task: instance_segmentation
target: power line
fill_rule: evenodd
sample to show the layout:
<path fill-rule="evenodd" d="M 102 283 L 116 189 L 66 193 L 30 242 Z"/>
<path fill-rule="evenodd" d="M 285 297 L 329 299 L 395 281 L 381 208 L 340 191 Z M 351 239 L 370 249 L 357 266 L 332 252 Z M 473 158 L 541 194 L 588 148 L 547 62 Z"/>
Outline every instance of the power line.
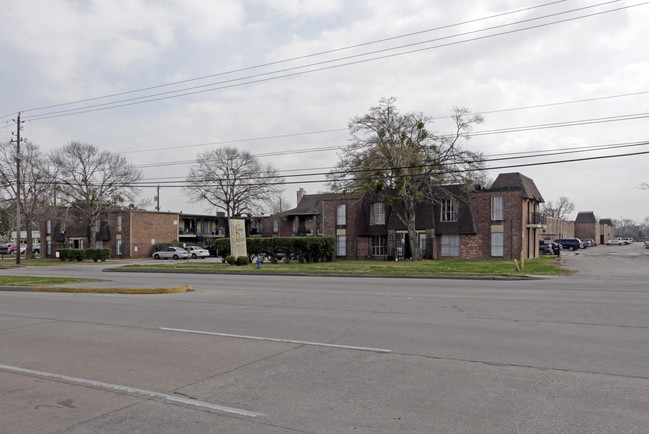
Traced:
<path fill-rule="evenodd" d="M 356 55 L 305 65 L 233 79 L 177 90 L 89 106 L 84 108 L 61 110 L 31 117 L 30 120 L 39 120 L 85 113 L 123 107 L 209 92 L 265 82 L 278 79 L 292 77 L 375 61 L 408 54 L 420 53 L 424 51 L 466 43 L 548 26 L 600 15 L 649 4 L 649 2 L 641 3 L 583 15 L 579 16 L 488 35 L 430 46 L 397 53 L 389 54 L 327 66 L 321 66 L 335 62 L 339 62 L 415 46 L 442 40 L 508 26 L 596 7 L 619 1 L 615 0 L 568 11 L 494 27 L 444 37 Z M 270 77 L 266 76 L 285 72 L 287 74 Z M 316 67 L 305 71 L 297 71 L 310 67 Z"/>
<path fill-rule="evenodd" d="M 649 141 L 642 141 L 638 142 L 633 142 L 569 148 L 561 150 L 551 150 L 529 151 L 524 153 L 510 154 L 495 154 L 470 162 L 475 164 L 480 163 L 484 164 L 502 161 L 520 160 L 525 159 L 589 152 L 599 152 L 609 150 L 624 148 L 631 148 L 643 146 L 649 146 Z M 353 174 L 371 172 L 375 169 L 360 169 L 356 170 L 348 170 L 341 172 L 329 171 L 325 172 L 305 173 L 293 175 L 285 175 L 280 177 L 297 178 L 315 176 L 324 176 L 334 174 Z M 605 158 L 609 157 L 612 158 L 620 156 L 641 155 L 649 153 L 649 151 L 642 151 L 633 153 L 610 155 L 594 157 L 584 157 L 583 159 L 563 160 L 557 162 L 580 161 L 584 161 Z M 162 184 L 173 184 L 179 182 L 180 177 L 170 178 L 166 177 L 166 181 L 158 181 L 159 178 L 149 179 L 133 185 L 149 186 L 151 182 Z M 384 170 L 391 170 L 435 167 L 437 165 L 419 165 L 415 166 L 386 167 Z M 541 162 L 537 163 L 531 163 L 528 165 L 537 165 L 550 164 L 553 162 Z M 441 166 L 450 166 L 456 164 L 451 162 L 446 164 L 441 164 Z M 502 168 L 500 167 L 495 167 L 491 168 L 486 168 L 483 170 L 492 170 Z M 271 177 L 255 177 L 255 179 L 267 179 Z M 247 180 L 252 180 L 248 178 L 241 178 Z M 446 173 L 444 170 L 439 173 Z M 208 179 L 204 180 L 209 183 Z"/>
<path fill-rule="evenodd" d="M 649 151 L 638 152 L 612 155 L 587 157 L 571 159 L 557 160 L 542 162 L 514 164 L 495 166 L 479 169 L 467 170 L 463 170 L 463 172 L 477 171 L 498 170 L 549 165 L 570 163 L 617 158 L 645 155 L 649 154 Z M 299 184 L 326 183 L 331 181 L 324 179 L 309 180 L 287 181 L 279 182 L 275 185 L 290 185 Z M 160 182 L 148 184 L 136 184 L 131 186 L 139 188 L 149 188 L 156 187 Z M 164 187 L 171 188 L 186 188 L 186 184 L 177 184 L 168 184 Z M 458 173 L 459 171 L 448 170 L 450 171 L 445 171 L 435 172 L 439 175 Z M 375 179 L 375 177 L 365 177 L 364 179 Z M 403 175 L 406 176 L 420 176 L 416 174 L 414 175 Z M 250 185 L 256 185 L 254 183 Z"/>
<path fill-rule="evenodd" d="M 472 132 L 467 136 L 476 137 L 490 135 L 529 131 L 543 129 L 571 127 L 593 124 L 614 122 L 644 119 L 649 117 L 649 113 L 634 114 L 597 118 L 585 119 L 533 125 L 522 126 Z M 341 145 L 334 145 L 332 146 L 283 151 L 276 151 L 254 154 L 258 157 L 278 156 L 317 152 L 324 152 L 344 149 L 345 147 Z M 176 160 L 172 162 L 149 163 L 136 166 L 139 168 L 163 167 L 168 166 L 192 164 L 196 160 Z M 240 142 L 247 140 L 240 139 L 240 140 L 230 142 L 226 141 L 217 144 L 224 144 Z M 180 147 L 170 147 L 166 148 L 160 148 L 155 150 L 172 149 L 177 149 Z M 283 135 L 278 137 L 291 137 L 294 135 Z M 440 137 L 445 137 L 449 135 L 440 135 Z M 189 145 L 192 146 L 205 146 L 203 145 Z M 133 152 L 145 152 L 143 151 L 130 151 Z M 258 138 L 254 140 L 262 140 L 262 138 Z M 331 131 L 342 131 L 340 130 L 328 130 Z"/>
<path fill-rule="evenodd" d="M 531 10 L 565 2 L 567 0 L 559 0 L 543 4 L 518 9 L 485 17 L 437 27 L 400 35 L 357 44 L 313 53 L 261 64 L 188 79 L 147 87 L 90 98 L 28 109 L 23 111 L 36 111 L 60 107 L 94 101 L 121 96 L 178 85 L 231 74 L 248 71 L 290 62 L 348 50 L 377 44 L 390 41 L 409 37 L 482 21 Z M 1 118 L 12 116 L 16 113 Z"/>

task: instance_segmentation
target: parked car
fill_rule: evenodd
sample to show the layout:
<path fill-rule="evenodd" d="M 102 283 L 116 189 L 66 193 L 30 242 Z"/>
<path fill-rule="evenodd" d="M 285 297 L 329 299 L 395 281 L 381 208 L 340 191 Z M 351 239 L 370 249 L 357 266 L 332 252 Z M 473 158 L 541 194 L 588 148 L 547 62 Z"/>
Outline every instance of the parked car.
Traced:
<path fill-rule="evenodd" d="M 41 246 L 40 243 L 34 243 L 32 246 L 32 250 L 34 254 L 40 254 L 40 250 Z"/>
<path fill-rule="evenodd" d="M 634 243 L 634 239 L 629 237 L 625 238 L 622 238 L 625 240 L 626 244 L 632 244 Z"/>
<path fill-rule="evenodd" d="M 548 240 L 539 240 L 539 253 L 542 254 L 552 254 L 556 255 L 561 247 L 556 243 Z"/>
<path fill-rule="evenodd" d="M 578 250 L 579 249 L 584 248 L 582 243 L 580 239 L 576 238 L 569 238 L 565 239 L 557 239 L 553 241 L 558 244 L 564 249 L 566 249 L 570 251 Z"/>
<path fill-rule="evenodd" d="M 1 244 L 0 245 L 0 253 L 1 255 L 8 254 L 9 252 L 8 245 L 3 243 Z"/>
<path fill-rule="evenodd" d="M 8 245 L 8 253 L 11 254 L 16 254 L 16 245 L 15 243 L 11 243 L 9 244 Z M 20 254 L 25 254 L 26 252 L 26 244 L 22 244 L 21 242 L 20 249 Z"/>
<path fill-rule="evenodd" d="M 210 252 L 206 249 L 201 247 L 195 246 L 188 246 L 184 249 L 186 249 L 192 259 L 200 258 L 203 259 L 210 256 Z"/>
<path fill-rule="evenodd" d="M 597 245 L 595 241 L 592 239 L 581 239 L 582 243 L 584 246 L 585 247 L 593 247 Z"/>
<path fill-rule="evenodd" d="M 645 248 L 649 248 L 649 237 L 645 237 L 644 242 L 644 244 Z"/>
<path fill-rule="evenodd" d="M 156 252 L 152 255 L 154 259 L 176 259 L 174 260 L 182 259 L 186 259 L 189 257 L 189 253 L 184 249 L 180 247 L 168 247 L 161 251 Z"/>

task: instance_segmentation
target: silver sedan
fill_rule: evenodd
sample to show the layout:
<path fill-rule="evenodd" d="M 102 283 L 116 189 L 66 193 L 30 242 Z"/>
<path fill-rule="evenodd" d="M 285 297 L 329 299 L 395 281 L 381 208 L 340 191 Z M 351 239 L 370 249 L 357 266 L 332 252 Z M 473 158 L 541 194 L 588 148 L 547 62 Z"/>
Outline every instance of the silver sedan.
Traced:
<path fill-rule="evenodd" d="M 153 253 L 153 259 L 174 259 L 176 260 L 181 259 L 187 259 L 189 255 L 185 249 L 178 247 L 167 247 L 166 249 Z"/>

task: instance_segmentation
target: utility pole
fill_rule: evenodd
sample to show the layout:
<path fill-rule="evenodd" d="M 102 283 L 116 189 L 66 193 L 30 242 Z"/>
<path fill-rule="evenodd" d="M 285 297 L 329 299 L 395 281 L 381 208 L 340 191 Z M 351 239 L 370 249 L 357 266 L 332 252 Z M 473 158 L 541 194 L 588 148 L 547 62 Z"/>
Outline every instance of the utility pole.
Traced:
<path fill-rule="evenodd" d="M 16 264 L 20 265 L 21 226 L 21 204 L 20 193 L 21 189 L 20 170 L 21 166 L 20 162 L 21 158 L 20 150 L 21 136 L 20 138 L 21 126 L 20 112 L 18 112 L 16 123 L 17 125 L 17 130 L 15 134 L 16 138 L 15 142 L 17 146 L 16 151 Z"/>

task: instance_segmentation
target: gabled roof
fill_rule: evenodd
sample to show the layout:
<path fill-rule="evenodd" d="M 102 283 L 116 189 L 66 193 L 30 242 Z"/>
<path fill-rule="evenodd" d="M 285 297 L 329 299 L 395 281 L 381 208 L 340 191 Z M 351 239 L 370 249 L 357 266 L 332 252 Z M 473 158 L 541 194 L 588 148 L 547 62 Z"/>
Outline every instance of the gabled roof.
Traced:
<path fill-rule="evenodd" d="M 592 211 L 589 211 L 585 212 L 579 212 L 576 218 L 575 223 L 578 224 L 592 224 L 597 223 L 597 221 L 593 212 Z"/>
<path fill-rule="evenodd" d="M 524 198 L 531 199 L 543 203 L 544 201 L 538 189 L 532 180 L 520 173 L 516 172 L 517 173 L 507 173 L 498 175 L 498 176 L 490 188 L 492 190 L 522 190 Z"/>
<path fill-rule="evenodd" d="M 322 200 L 331 198 L 339 196 L 333 193 L 322 193 L 320 194 L 309 194 L 302 196 L 302 197 L 296 208 L 287 211 L 283 214 L 290 216 L 303 215 L 315 215 L 319 214 L 322 210 Z"/>

